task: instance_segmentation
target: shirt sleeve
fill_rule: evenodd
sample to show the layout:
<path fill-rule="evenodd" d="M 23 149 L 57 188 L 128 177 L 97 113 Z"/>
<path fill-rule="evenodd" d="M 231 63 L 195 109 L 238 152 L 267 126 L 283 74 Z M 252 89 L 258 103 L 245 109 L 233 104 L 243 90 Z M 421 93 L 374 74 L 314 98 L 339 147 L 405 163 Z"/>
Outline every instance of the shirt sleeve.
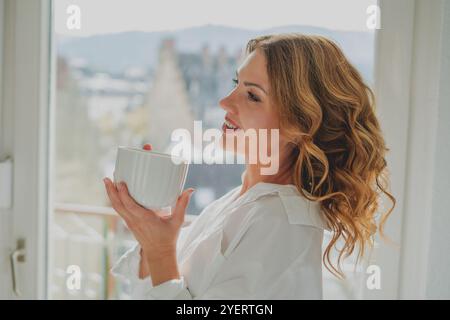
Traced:
<path fill-rule="evenodd" d="M 131 290 L 131 299 L 140 299 L 155 300 L 162 299 L 166 300 L 187 299 L 192 299 L 191 295 L 186 285 L 184 277 L 180 275 L 180 279 L 172 279 L 155 286 L 152 285 L 152 281 L 150 275 L 142 279 L 139 276 L 139 268 L 141 256 L 140 254 L 141 248 L 138 242 L 134 247 L 129 250 L 123 255 L 111 269 L 111 273 L 116 277 L 130 282 Z"/>

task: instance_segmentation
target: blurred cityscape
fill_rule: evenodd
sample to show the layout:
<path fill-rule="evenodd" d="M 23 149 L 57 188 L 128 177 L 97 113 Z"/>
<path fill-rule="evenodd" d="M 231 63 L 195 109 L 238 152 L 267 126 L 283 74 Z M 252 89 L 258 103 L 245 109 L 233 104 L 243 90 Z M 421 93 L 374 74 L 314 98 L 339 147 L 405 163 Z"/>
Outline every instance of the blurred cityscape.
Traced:
<path fill-rule="evenodd" d="M 102 182 L 103 177 L 112 175 L 118 145 L 141 147 L 144 143 L 151 143 L 155 150 L 168 152 L 171 145 L 170 137 L 173 130 L 183 127 L 193 133 L 193 120 L 202 120 L 204 129 L 221 127 L 225 113 L 218 105 L 218 101 L 231 90 L 234 73 L 242 57 L 242 50 L 229 54 L 224 47 L 212 53 L 206 44 L 198 53 L 182 53 L 177 51 L 174 39 L 164 39 L 158 51 L 158 64 L 154 70 L 136 67 L 127 69 L 121 74 L 113 74 L 95 70 L 81 60 L 69 61 L 63 57 L 58 57 L 57 70 L 57 90 L 55 108 L 55 147 L 56 164 L 54 198 L 56 202 L 96 205 L 108 205 Z M 188 210 L 188 214 L 198 214 L 205 205 L 240 183 L 240 176 L 243 169 L 243 165 L 211 165 L 191 164 L 185 188 L 192 186 L 198 189 Z"/>

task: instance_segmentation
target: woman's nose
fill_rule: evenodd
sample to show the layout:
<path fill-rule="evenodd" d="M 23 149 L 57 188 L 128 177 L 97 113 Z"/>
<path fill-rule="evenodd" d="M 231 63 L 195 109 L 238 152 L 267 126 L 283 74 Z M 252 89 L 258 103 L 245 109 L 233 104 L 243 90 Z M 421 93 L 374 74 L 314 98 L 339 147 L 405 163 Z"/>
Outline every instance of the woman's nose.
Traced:
<path fill-rule="evenodd" d="M 226 111 L 230 111 L 232 110 L 232 106 L 230 98 L 230 95 L 227 95 L 227 96 L 221 99 L 220 99 L 219 103 L 220 107 Z"/>

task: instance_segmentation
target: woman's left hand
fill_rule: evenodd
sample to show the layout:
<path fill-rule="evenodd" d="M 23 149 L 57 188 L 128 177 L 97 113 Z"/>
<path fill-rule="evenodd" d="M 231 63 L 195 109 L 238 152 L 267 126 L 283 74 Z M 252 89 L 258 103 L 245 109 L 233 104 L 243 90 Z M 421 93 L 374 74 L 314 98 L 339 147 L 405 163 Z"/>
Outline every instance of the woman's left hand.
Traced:
<path fill-rule="evenodd" d="M 180 229 L 184 221 L 186 209 L 189 203 L 191 194 L 194 190 L 192 187 L 186 190 L 178 197 L 176 205 L 170 216 L 164 217 L 152 210 L 144 208 L 135 201 L 129 194 L 126 184 L 122 182 L 118 184 L 117 188 L 110 179 L 105 178 L 104 181 L 107 192 L 112 205 L 115 210 L 124 220 L 128 227 L 139 243 L 146 256 L 148 262 L 161 260 L 168 256 L 173 256 L 176 251 L 176 245 Z"/>

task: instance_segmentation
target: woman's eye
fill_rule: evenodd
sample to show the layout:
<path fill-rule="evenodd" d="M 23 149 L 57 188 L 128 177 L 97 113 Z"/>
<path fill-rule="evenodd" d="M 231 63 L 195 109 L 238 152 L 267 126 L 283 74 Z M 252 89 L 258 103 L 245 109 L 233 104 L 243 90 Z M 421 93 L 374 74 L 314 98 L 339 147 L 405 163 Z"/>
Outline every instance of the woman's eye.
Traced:
<path fill-rule="evenodd" d="M 248 92 L 248 97 L 251 101 L 258 102 L 260 101 L 259 98 L 250 92 Z"/>
<path fill-rule="evenodd" d="M 248 99 L 254 102 L 258 102 L 261 100 L 258 97 L 249 91 L 248 94 Z M 233 78 L 232 80 L 233 82 L 235 88 L 238 84 L 238 80 L 237 78 Z"/>

